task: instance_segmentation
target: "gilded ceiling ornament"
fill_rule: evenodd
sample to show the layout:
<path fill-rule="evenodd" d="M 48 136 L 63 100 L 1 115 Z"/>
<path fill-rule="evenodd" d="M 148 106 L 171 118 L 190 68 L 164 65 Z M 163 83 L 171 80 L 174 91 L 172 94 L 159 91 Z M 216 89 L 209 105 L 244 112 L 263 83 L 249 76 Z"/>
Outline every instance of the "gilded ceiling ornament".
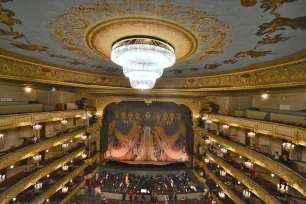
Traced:
<path fill-rule="evenodd" d="M 183 60 L 191 56 L 191 59 L 198 62 L 205 59 L 210 55 L 217 55 L 223 52 L 224 48 L 228 47 L 231 43 L 232 33 L 229 25 L 220 21 L 216 15 L 209 14 L 203 10 L 197 10 L 191 7 L 178 5 L 168 1 L 157 1 L 149 0 L 145 1 L 139 0 L 116 0 L 111 2 L 103 0 L 102 1 L 93 3 L 87 3 L 77 7 L 73 7 L 63 13 L 50 21 L 48 26 L 51 30 L 51 35 L 56 41 L 62 45 L 62 48 L 75 54 L 84 57 L 91 58 L 90 51 L 84 41 L 85 37 L 91 48 L 101 56 L 109 58 L 106 54 L 111 48 L 111 44 L 115 41 L 114 37 L 119 37 L 118 29 L 125 29 L 124 35 L 130 35 L 132 33 L 128 25 L 133 26 L 135 22 L 131 23 L 129 18 L 132 16 L 139 16 L 143 18 L 150 16 L 154 16 L 154 21 L 153 18 L 145 24 L 140 18 L 135 27 L 140 34 L 152 34 L 150 31 L 157 29 L 152 35 L 169 31 L 174 33 L 165 37 L 170 39 L 163 39 L 173 44 L 174 48 L 181 49 L 178 45 L 183 44 L 178 40 L 173 42 L 173 39 L 179 39 L 180 35 L 185 42 L 193 42 L 183 49 L 186 53 L 180 56 Z M 109 36 L 114 36 L 105 41 L 105 37 L 103 43 L 108 43 L 105 49 L 95 47 L 95 43 L 102 41 L 99 37 L 97 28 L 101 28 Z M 113 21 L 110 25 L 107 23 L 120 15 L 120 22 Z M 94 41 L 89 41 L 95 36 Z M 93 27 L 94 33 L 90 32 Z M 103 37 L 103 32 L 99 34 Z M 89 37 L 84 35 L 89 34 Z M 98 26 L 100 23 L 102 27 Z M 161 23 L 163 21 L 167 23 Z"/>

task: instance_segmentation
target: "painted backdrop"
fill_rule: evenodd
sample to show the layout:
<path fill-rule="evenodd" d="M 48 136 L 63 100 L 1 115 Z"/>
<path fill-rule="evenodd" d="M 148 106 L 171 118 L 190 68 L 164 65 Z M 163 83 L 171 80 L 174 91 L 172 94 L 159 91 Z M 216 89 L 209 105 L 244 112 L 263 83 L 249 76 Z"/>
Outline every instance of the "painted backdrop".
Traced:
<path fill-rule="evenodd" d="M 190 110 L 185 106 L 179 106 L 173 103 L 155 102 L 148 104 L 141 102 L 123 102 L 116 104 L 114 103 L 107 106 L 104 113 L 104 117 L 102 123 L 102 133 L 103 141 L 109 141 L 101 143 L 105 158 L 118 161 L 145 161 L 168 162 L 184 162 L 189 161 L 189 156 L 192 151 L 192 146 L 193 136 L 191 114 Z"/>

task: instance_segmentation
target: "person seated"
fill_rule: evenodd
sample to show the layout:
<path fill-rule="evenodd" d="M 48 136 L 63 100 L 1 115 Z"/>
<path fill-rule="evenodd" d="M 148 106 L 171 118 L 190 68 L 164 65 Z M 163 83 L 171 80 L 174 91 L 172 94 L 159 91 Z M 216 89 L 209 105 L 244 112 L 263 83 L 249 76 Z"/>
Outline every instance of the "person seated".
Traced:
<path fill-rule="evenodd" d="M 275 160 L 279 160 L 279 156 L 278 152 L 275 152 L 274 157 Z"/>

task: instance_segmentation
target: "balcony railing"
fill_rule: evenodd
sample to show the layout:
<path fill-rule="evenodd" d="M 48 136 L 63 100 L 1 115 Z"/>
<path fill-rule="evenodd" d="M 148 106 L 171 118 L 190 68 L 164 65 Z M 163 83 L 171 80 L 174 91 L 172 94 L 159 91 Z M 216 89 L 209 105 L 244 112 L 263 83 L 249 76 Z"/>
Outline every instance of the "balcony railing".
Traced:
<path fill-rule="evenodd" d="M 239 203 L 243 204 L 245 202 L 234 192 L 221 180 L 208 168 L 206 167 L 208 166 L 204 166 L 204 169 L 207 175 L 213 180 L 214 180 L 214 182 L 220 186 L 220 187 L 224 192 L 226 194 L 230 197 L 233 202 L 234 200 L 234 203 Z"/>
<path fill-rule="evenodd" d="M 277 175 L 281 178 L 285 180 L 288 184 L 297 190 L 306 197 L 306 178 L 301 175 L 293 170 L 289 168 L 281 163 L 274 160 L 264 155 L 242 145 L 231 141 L 224 138 L 216 135 L 210 132 L 209 131 L 208 136 L 212 141 L 213 141 L 221 145 L 222 145 L 229 150 L 250 160 L 260 166 L 266 169 L 267 169 Z"/>
<path fill-rule="evenodd" d="M 232 176 L 234 177 L 242 183 L 251 190 L 254 194 L 260 198 L 266 203 L 271 203 L 269 204 L 276 203 L 280 203 L 273 195 L 269 194 L 269 192 L 255 182 L 247 176 L 245 175 L 237 169 L 220 158 L 211 152 L 207 150 L 207 154 L 210 159 L 224 169 Z"/>
<path fill-rule="evenodd" d="M 215 114 L 207 114 L 205 116 L 213 121 L 218 122 L 225 123 L 231 126 L 245 128 L 245 129 L 249 129 L 256 132 L 280 138 L 285 140 L 292 141 L 296 143 L 301 145 L 306 146 L 306 128 L 299 127 L 271 122 L 259 120 L 244 118 L 230 116 Z"/>
<path fill-rule="evenodd" d="M 78 117 L 82 117 L 84 114 L 84 110 L 68 110 L 64 111 L 46 112 L 27 113 L 25 114 L 18 114 L 6 115 L 0 116 L 0 129 L 6 129 L 21 126 L 25 126 L 30 125 L 36 123 L 51 121 L 55 121 L 69 118 Z"/>
<path fill-rule="evenodd" d="M 66 156 L 61 157 L 61 158 L 47 164 L 42 167 L 37 169 L 28 176 L 25 177 L 18 181 L 12 186 L 0 194 L 0 201 L 4 203 L 6 203 L 31 186 L 32 186 L 38 182 L 39 180 L 52 172 L 61 167 L 75 158 L 80 156 L 84 152 L 86 148 L 82 145 L 82 146 L 75 150 L 71 150 Z"/>
<path fill-rule="evenodd" d="M 81 174 L 88 165 L 84 163 L 84 164 L 80 166 L 76 169 L 63 178 L 59 180 L 59 181 L 55 183 L 44 192 L 33 200 L 32 201 L 31 203 L 35 203 L 40 204 L 47 200 L 49 198 L 55 193 L 59 190 L 57 189 L 62 189 L 70 180 Z"/>
<path fill-rule="evenodd" d="M 32 156 L 40 152 L 51 148 L 52 147 L 62 144 L 70 140 L 80 137 L 85 133 L 85 129 L 82 128 L 82 129 L 66 134 L 50 138 L 44 140 L 40 140 L 34 144 L 28 145 L 30 146 L 21 147 L 21 148 L 17 150 L 12 152 L 8 152 L 7 154 L 1 155 L 0 160 L 0 169 L 2 169 L 16 163 L 17 162 Z"/>

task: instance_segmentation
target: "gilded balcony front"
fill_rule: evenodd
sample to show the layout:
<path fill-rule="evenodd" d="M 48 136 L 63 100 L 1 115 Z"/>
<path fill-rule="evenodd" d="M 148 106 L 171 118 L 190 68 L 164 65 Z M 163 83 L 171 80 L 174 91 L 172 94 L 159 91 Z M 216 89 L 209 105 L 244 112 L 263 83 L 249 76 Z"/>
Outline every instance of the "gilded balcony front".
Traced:
<path fill-rule="evenodd" d="M 256 120 L 246 118 L 242 118 L 230 116 L 214 114 L 206 114 L 205 117 L 209 118 L 213 121 L 218 122 L 225 123 L 231 126 L 232 126 L 249 129 L 256 132 L 268 135 L 282 139 L 290 141 L 293 141 L 294 143 L 306 146 L 306 128 L 297 127 L 289 125 L 281 124 L 272 122 Z"/>
<path fill-rule="evenodd" d="M 0 199 L 1 203 L 6 203 L 23 191 L 32 186 L 38 181 L 42 178 L 59 168 L 70 161 L 82 155 L 86 148 L 85 147 L 81 147 L 65 156 L 60 158 L 33 173 L 28 176 L 24 178 L 16 184 L 2 193 L 1 195 L 0 193 Z"/>
<path fill-rule="evenodd" d="M 0 116 L 0 130 L 3 129 L 7 129 L 21 126 L 25 126 L 30 125 L 36 123 L 51 121 L 55 121 L 70 118 L 77 117 L 81 117 L 85 114 L 84 110 L 68 110 L 64 111 L 46 112 L 27 113 L 23 114 L 16 114 Z"/>
<path fill-rule="evenodd" d="M 206 180 L 199 175 L 194 169 L 193 171 L 194 175 L 196 176 L 199 181 L 203 183 L 206 188 L 209 189 L 209 188 L 206 183 Z M 213 198 L 216 202 L 218 204 L 222 204 L 222 203 L 218 197 L 213 193 L 215 192 L 210 191 Z"/>
<path fill-rule="evenodd" d="M 251 190 L 251 192 L 255 194 L 260 198 L 266 203 L 271 204 L 275 204 L 280 203 L 276 198 L 269 194 L 269 192 L 268 192 L 255 182 L 244 174 L 234 167 L 230 165 L 220 158 L 215 155 L 209 151 L 207 151 L 207 154 L 209 158 L 210 159 L 221 167 L 228 173 L 232 176 L 234 177 L 242 183 Z"/>
<path fill-rule="evenodd" d="M 244 201 L 240 199 L 240 197 L 234 192 L 221 180 L 206 166 L 204 166 L 205 173 L 217 184 L 218 184 L 225 194 L 229 195 L 228 196 L 234 203 L 239 204 L 241 203 L 242 204 L 244 203 Z"/>
<path fill-rule="evenodd" d="M 43 203 L 47 199 L 49 198 L 59 190 L 63 188 L 70 180 L 79 175 L 83 173 L 84 169 L 89 165 L 85 163 L 79 167 L 69 174 L 57 182 L 53 185 L 47 190 L 44 193 L 37 197 L 32 202 L 32 203 L 39 204 Z"/>
<path fill-rule="evenodd" d="M 64 204 L 68 203 L 69 200 L 78 192 L 85 186 L 85 181 L 83 181 L 83 182 L 79 184 L 76 188 L 65 197 L 59 204 Z"/>
<path fill-rule="evenodd" d="M 25 159 L 34 155 L 40 152 L 55 146 L 60 145 L 70 140 L 81 137 L 85 132 L 85 129 L 81 129 L 73 132 L 56 137 L 51 138 L 34 144 L 23 148 L 11 153 L 9 153 L 0 157 L 0 169 L 2 169 L 9 166 L 14 164 L 19 161 Z"/>
<path fill-rule="evenodd" d="M 293 170 L 276 161 L 257 152 L 241 145 L 228 140 L 222 137 L 216 135 L 212 133 L 208 133 L 208 137 L 213 141 L 221 145 L 222 145 L 229 150 L 250 160 L 260 166 L 266 169 L 267 169 L 277 175 L 281 178 L 285 180 L 288 184 L 297 190 L 306 197 L 306 178 L 299 174 Z M 220 159 L 219 159 L 218 161 L 224 161 Z"/>

